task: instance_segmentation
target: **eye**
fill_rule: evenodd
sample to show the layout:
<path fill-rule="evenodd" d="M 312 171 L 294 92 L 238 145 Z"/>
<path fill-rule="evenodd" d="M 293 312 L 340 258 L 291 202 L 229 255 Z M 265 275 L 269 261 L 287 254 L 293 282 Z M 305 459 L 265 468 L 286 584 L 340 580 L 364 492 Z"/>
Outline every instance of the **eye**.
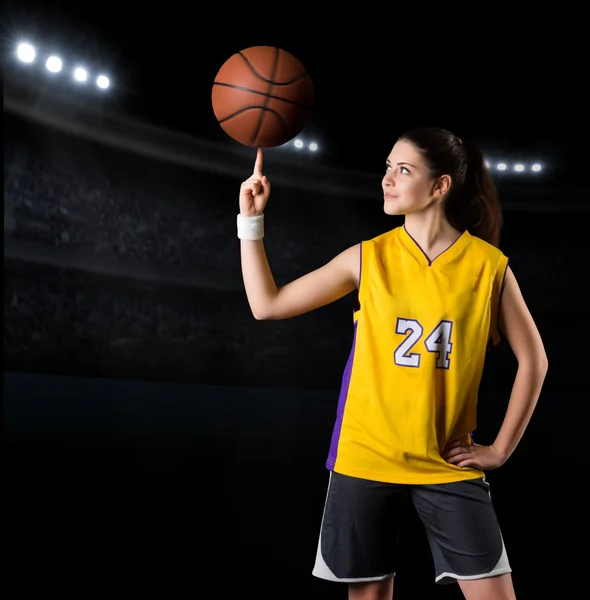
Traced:
<path fill-rule="evenodd" d="M 410 174 L 410 171 L 404 166 L 400 165 L 399 168 L 400 172 L 403 174 Z M 385 168 L 385 172 L 388 172 L 392 170 L 392 168 L 390 164 L 386 164 Z"/>

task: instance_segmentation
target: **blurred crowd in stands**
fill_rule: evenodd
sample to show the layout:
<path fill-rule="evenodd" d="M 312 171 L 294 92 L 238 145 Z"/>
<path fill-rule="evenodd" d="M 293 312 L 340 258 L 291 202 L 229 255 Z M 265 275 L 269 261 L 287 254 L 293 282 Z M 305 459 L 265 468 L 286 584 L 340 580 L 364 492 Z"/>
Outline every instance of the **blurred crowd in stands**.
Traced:
<path fill-rule="evenodd" d="M 111 377 L 148 378 L 214 383 L 318 387 L 338 387 L 352 340 L 352 297 L 295 319 L 278 322 L 257 322 L 250 313 L 242 283 L 236 225 L 239 180 L 161 162 L 74 137 L 4 113 L 4 218 L 5 242 L 4 333 L 5 369 Z M 265 246 L 278 285 L 324 264 L 345 247 L 402 223 L 382 215 L 379 190 L 375 202 L 348 200 L 273 186 L 273 195 L 268 207 Z M 580 280 L 566 249 L 568 235 L 575 235 L 576 218 L 563 225 L 557 215 L 529 213 L 505 215 L 504 247 L 530 306 L 546 336 L 558 335 L 561 326 L 555 315 L 581 313 L 587 297 L 587 282 Z M 564 289 L 568 288 L 568 307 L 564 309 Z"/>

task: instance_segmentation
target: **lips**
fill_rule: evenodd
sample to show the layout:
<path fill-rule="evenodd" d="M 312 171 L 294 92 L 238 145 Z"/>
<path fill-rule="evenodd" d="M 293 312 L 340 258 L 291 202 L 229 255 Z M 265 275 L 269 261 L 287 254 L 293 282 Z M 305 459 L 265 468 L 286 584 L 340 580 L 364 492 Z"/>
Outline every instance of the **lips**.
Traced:
<path fill-rule="evenodd" d="M 384 194 L 384 198 L 387 199 L 393 199 L 398 197 L 397 195 L 391 194 Z"/>

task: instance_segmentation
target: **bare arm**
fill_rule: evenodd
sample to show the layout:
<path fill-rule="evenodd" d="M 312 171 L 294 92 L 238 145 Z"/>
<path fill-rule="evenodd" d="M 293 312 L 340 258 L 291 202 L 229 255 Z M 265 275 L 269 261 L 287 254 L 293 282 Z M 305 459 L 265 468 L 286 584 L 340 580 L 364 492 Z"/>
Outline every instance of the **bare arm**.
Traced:
<path fill-rule="evenodd" d="M 313 310 L 337 300 L 357 288 L 360 267 L 360 245 L 353 246 L 341 253 L 325 265 L 279 288 L 276 284 L 269 265 L 262 240 L 241 239 L 241 261 L 243 278 L 247 296 L 253 314 L 256 319 L 278 320 L 293 317 Z M 262 215 L 270 194 L 270 181 L 263 174 L 263 154 L 259 147 L 252 176 L 242 183 L 240 190 L 240 214 L 246 217 L 258 217 Z"/>
<path fill-rule="evenodd" d="M 518 367 L 506 414 L 499 432 L 493 444 L 505 460 L 512 454 L 520 440 L 529 422 L 539 397 L 548 368 L 548 360 L 540 334 L 526 305 L 512 270 L 508 267 L 500 312 L 500 325 L 518 361 Z"/>
<path fill-rule="evenodd" d="M 255 241 L 241 240 L 241 260 L 244 283 L 250 307 L 255 318 L 261 320 L 271 320 L 286 319 L 306 313 L 335 301 L 357 288 L 360 266 L 360 245 L 358 244 L 343 251 L 325 265 L 281 287 L 277 287 L 269 265 L 262 240 Z"/>

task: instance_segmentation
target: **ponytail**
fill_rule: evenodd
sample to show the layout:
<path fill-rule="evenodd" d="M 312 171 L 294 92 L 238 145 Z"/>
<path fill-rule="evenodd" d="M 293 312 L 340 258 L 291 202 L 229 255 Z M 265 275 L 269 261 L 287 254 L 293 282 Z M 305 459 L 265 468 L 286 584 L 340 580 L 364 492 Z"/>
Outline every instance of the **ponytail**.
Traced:
<path fill-rule="evenodd" d="M 503 222 L 502 210 L 499 202 L 496 188 L 480 150 L 474 145 L 461 143 L 465 152 L 466 166 L 464 182 L 451 189 L 444 206 L 445 216 L 447 220 L 452 226 L 461 231 L 467 230 L 471 234 L 482 239 L 496 247 L 499 246 L 501 229 Z"/>
<path fill-rule="evenodd" d="M 495 247 L 499 247 L 500 233 L 503 222 L 501 207 L 498 198 L 496 188 L 480 151 L 476 146 L 464 142 L 448 130 L 437 127 L 423 127 L 408 131 L 399 138 L 407 140 L 414 144 L 421 153 L 430 169 L 431 177 L 439 177 L 446 174 L 451 177 L 451 188 L 444 201 L 445 218 L 456 230 L 467 231 L 471 234 L 482 239 Z"/>

